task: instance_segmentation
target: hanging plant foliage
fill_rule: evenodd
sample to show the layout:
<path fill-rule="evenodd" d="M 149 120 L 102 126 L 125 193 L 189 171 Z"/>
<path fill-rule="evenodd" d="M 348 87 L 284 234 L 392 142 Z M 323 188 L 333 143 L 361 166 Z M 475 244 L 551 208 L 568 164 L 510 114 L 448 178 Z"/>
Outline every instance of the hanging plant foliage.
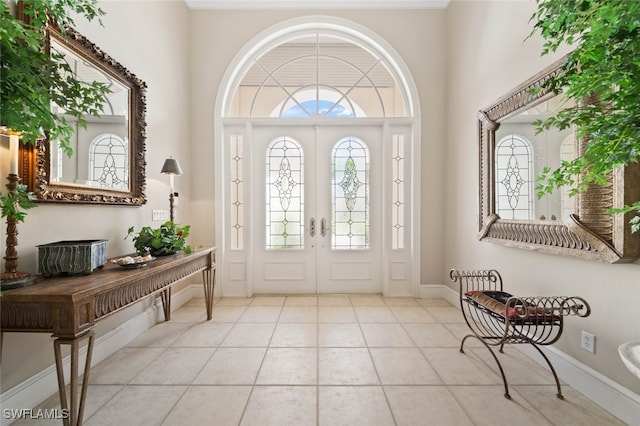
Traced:
<path fill-rule="evenodd" d="M 531 17 L 534 27 L 531 34 L 538 33 L 545 39 L 542 55 L 557 51 L 558 47 L 569 45 L 576 48 L 569 54 L 561 74 L 547 82 L 547 87 L 556 93 L 564 92 L 566 96 L 578 100 L 592 99 L 596 101 L 586 102 L 576 102 L 576 106 L 568 108 L 545 120 L 537 123 L 539 132 L 553 127 L 564 129 L 573 126 L 579 139 L 588 140 L 585 152 L 573 161 L 565 161 L 556 170 L 544 169 L 537 188 L 539 197 L 563 186 L 570 186 L 574 194 L 593 184 L 605 184 L 609 173 L 614 169 L 638 162 L 640 155 L 640 42 L 640 2 L 624 0 L 538 0 L 538 9 Z M 610 213 L 636 212 L 640 216 L 640 201 L 615 210 Z M 633 232 L 640 230 L 640 217 L 636 216 L 631 223 Z"/>

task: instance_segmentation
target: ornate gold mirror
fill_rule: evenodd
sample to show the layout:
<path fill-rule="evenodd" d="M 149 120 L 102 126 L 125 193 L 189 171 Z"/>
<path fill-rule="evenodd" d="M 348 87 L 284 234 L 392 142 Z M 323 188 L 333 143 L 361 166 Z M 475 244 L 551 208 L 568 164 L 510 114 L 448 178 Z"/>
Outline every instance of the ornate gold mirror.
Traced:
<path fill-rule="evenodd" d="M 570 160 L 582 154 L 587 141 L 576 141 L 570 128 L 561 132 L 553 129 L 537 134 L 533 120 L 542 119 L 569 105 L 572 101 L 541 88 L 543 83 L 558 72 L 566 59 L 563 58 L 514 89 L 488 107 L 479 111 L 480 174 L 479 239 L 508 246 L 610 263 L 632 262 L 640 256 L 640 235 L 630 233 L 629 216 L 607 214 L 607 210 L 628 204 L 640 198 L 640 168 L 637 164 L 612 172 L 606 186 L 592 186 L 575 197 L 569 196 L 568 189 L 557 190 L 554 194 L 538 199 L 535 192 L 536 180 L 545 167 L 556 169 L 562 160 Z"/>
<path fill-rule="evenodd" d="M 74 152 L 70 158 L 55 140 L 42 140 L 33 147 L 23 147 L 21 177 L 42 202 L 131 205 L 141 205 L 145 203 L 145 142 L 146 84 L 83 36 L 70 27 L 65 27 L 64 32 L 53 26 L 49 26 L 50 49 L 64 56 L 78 78 L 88 82 L 99 81 L 110 87 L 110 92 L 98 117 L 86 117 L 86 129 L 69 117 L 65 118 L 76 128 L 69 144 Z M 57 114 L 65 114 L 52 105 Z"/>

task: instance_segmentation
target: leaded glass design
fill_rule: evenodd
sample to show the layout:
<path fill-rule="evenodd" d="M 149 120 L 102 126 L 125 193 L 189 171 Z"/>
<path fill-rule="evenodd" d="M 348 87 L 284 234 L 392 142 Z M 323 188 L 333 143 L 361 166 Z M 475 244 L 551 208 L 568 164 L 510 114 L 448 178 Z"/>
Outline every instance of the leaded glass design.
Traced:
<path fill-rule="evenodd" d="M 231 180 L 231 222 L 231 250 L 242 250 L 244 246 L 244 205 L 243 201 L 244 197 L 244 174 L 243 139 L 241 135 L 231 135 L 230 140 L 231 168 L 230 166 Z"/>
<path fill-rule="evenodd" d="M 367 144 L 356 138 L 348 137 L 339 141 L 335 146 L 332 153 L 332 202 L 333 206 L 332 223 L 332 248 L 349 250 L 356 249 L 369 249 L 369 154 Z"/>
<path fill-rule="evenodd" d="M 302 249 L 304 245 L 304 195 L 303 150 L 300 144 L 291 138 L 285 136 L 276 139 L 267 147 L 266 156 L 266 249 Z"/>
<path fill-rule="evenodd" d="M 108 133 L 100 135 L 92 141 L 89 151 L 89 167 L 91 180 L 103 187 L 118 189 L 128 189 L 129 185 L 128 178 L 129 163 L 128 152 L 128 145 L 123 139 L 116 135 Z"/>
<path fill-rule="evenodd" d="M 404 211 L 405 207 L 404 196 L 405 184 L 404 175 L 405 155 L 404 151 L 405 147 L 404 135 L 393 135 L 392 144 L 392 197 L 391 222 L 392 228 L 391 239 L 392 249 L 396 250 L 400 249 L 404 249 Z"/>
<path fill-rule="evenodd" d="M 499 141 L 496 147 L 496 213 L 503 219 L 533 219 L 532 172 L 532 156 L 529 142 L 522 137 L 515 135 L 508 135 Z"/>

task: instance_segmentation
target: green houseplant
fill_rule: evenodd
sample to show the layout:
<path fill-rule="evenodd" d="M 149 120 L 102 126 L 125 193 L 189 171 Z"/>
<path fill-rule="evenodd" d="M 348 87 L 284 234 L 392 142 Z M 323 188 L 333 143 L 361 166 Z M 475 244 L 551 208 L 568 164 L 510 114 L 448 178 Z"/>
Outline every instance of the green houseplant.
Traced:
<path fill-rule="evenodd" d="M 72 13 L 78 14 L 90 21 L 104 13 L 97 5 L 97 0 L 9 0 L 0 2 L 0 59 L 1 63 L 0 94 L 0 124 L 20 134 L 22 143 L 34 143 L 43 136 L 43 131 L 47 132 L 50 139 L 60 140 L 62 148 L 70 155 L 72 151 L 68 142 L 75 128 L 61 114 L 57 114 L 51 107 L 53 103 L 68 116 L 76 117 L 80 125 L 86 126 L 86 115 L 98 115 L 110 90 L 104 83 L 83 81 L 77 77 L 62 55 L 48 49 L 48 35 L 46 29 L 50 22 L 73 24 Z"/>
<path fill-rule="evenodd" d="M 133 237 L 134 246 L 139 255 L 144 255 L 149 252 L 152 256 L 160 256 L 172 254 L 182 250 L 188 253 L 192 250 L 186 243 L 186 237 L 188 237 L 190 230 L 190 225 L 182 226 L 178 225 L 168 220 L 158 228 L 155 229 L 148 226 L 143 227 L 140 231 L 136 233 L 134 227 L 129 228 L 125 239 L 131 236 Z"/>
<path fill-rule="evenodd" d="M 25 210 L 35 207 L 36 196 L 31 192 L 29 192 L 26 184 L 17 184 L 14 191 L 8 191 L 5 195 L 0 191 L 0 199 L 1 217 L 20 222 L 24 222 L 26 214 Z"/>
<path fill-rule="evenodd" d="M 556 51 L 560 46 L 569 45 L 576 48 L 569 54 L 562 73 L 547 82 L 547 86 L 556 93 L 564 91 L 567 96 L 577 100 L 595 98 L 597 102 L 581 103 L 560 112 L 548 119 L 538 123 L 540 131 L 555 126 L 560 129 L 575 126 L 578 139 L 588 138 L 587 148 L 583 155 L 572 161 L 565 161 L 555 170 L 546 169 L 540 178 L 537 189 L 539 196 L 552 192 L 555 188 L 570 186 L 574 194 L 593 184 L 605 184 L 609 173 L 616 168 L 638 162 L 640 155 L 640 16 L 640 2 L 624 0 L 537 0 L 538 8 L 531 18 L 534 23 L 532 34 L 539 32 L 545 41 L 541 55 Z M 633 232 L 640 230 L 640 200 L 622 208 L 611 210 L 611 213 L 636 213 L 631 222 Z"/>
<path fill-rule="evenodd" d="M 78 79 L 62 55 L 48 51 L 46 27 L 50 21 L 72 23 L 71 12 L 79 14 L 90 21 L 105 13 L 95 5 L 97 0 L 10 0 L 0 2 L 0 89 L 0 125 L 12 134 L 19 134 L 22 143 L 34 143 L 43 137 L 43 130 L 47 131 L 50 138 L 61 140 L 61 145 L 68 154 L 72 153 L 68 141 L 74 129 L 63 116 L 56 113 L 51 107 L 52 103 L 63 109 L 67 114 L 78 118 L 80 124 L 86 124 L 84 118 L 87 114 L 97 115 L 110 89 L 102 83 L 92 82 L 88 83 Z M 24 209 L 35 207 L 33 193 L 27 197 L 23 187 L 19 185 L 6 195 L 0 195 L 3 217 L 17 216 L 22 222 L 26 213 L 14 209 L 18 204 Z"/>
<path fill-rule="evenodd" d="M 62 55 L 48 50 L 48 35 L 46 29 L 50 23 L 73 24 L 72 14 L 76 14 L 90 21 L 104 13 L 97 6 L 97 0 L 7 0 L 0 2 L 0 123 L 4 133 L 18 134 L 22 143 L 34 143 L 43 137 L 46 130 L 50 139 L 58 139 L 69 156 L 72 152 L 68 142 L 75 128 L 61 115 L 56 114 L 52 108 L 54 104 L 68 115 L 76 117 L 81 125 L 86 125 L 85 116 L 98 114 L 110 88 L 101 83 L 84 82 L 77 77 Z M 2 217 L 7 217 L 6 273 L 2 276 L 3 283 L 26 273 L 17 273 L 17 222 L 25 221 L 25 210 L 35 207 L 35 198 L 20 182 L 10 181 L 7 194 L 0 194 L 0 205 L 2 209 Z"/>

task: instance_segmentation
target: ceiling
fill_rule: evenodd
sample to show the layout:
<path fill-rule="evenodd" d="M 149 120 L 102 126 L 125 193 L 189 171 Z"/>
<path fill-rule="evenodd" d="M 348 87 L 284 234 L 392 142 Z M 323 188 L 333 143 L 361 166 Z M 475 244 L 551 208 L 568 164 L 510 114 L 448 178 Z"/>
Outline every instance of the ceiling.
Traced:
<path fill-rule="evenodd" d="M 446 9 L 451 0 L 184 0 L 187 5 L 190 9 L 227 10 L 276 9 L 387 9 Z"/>

